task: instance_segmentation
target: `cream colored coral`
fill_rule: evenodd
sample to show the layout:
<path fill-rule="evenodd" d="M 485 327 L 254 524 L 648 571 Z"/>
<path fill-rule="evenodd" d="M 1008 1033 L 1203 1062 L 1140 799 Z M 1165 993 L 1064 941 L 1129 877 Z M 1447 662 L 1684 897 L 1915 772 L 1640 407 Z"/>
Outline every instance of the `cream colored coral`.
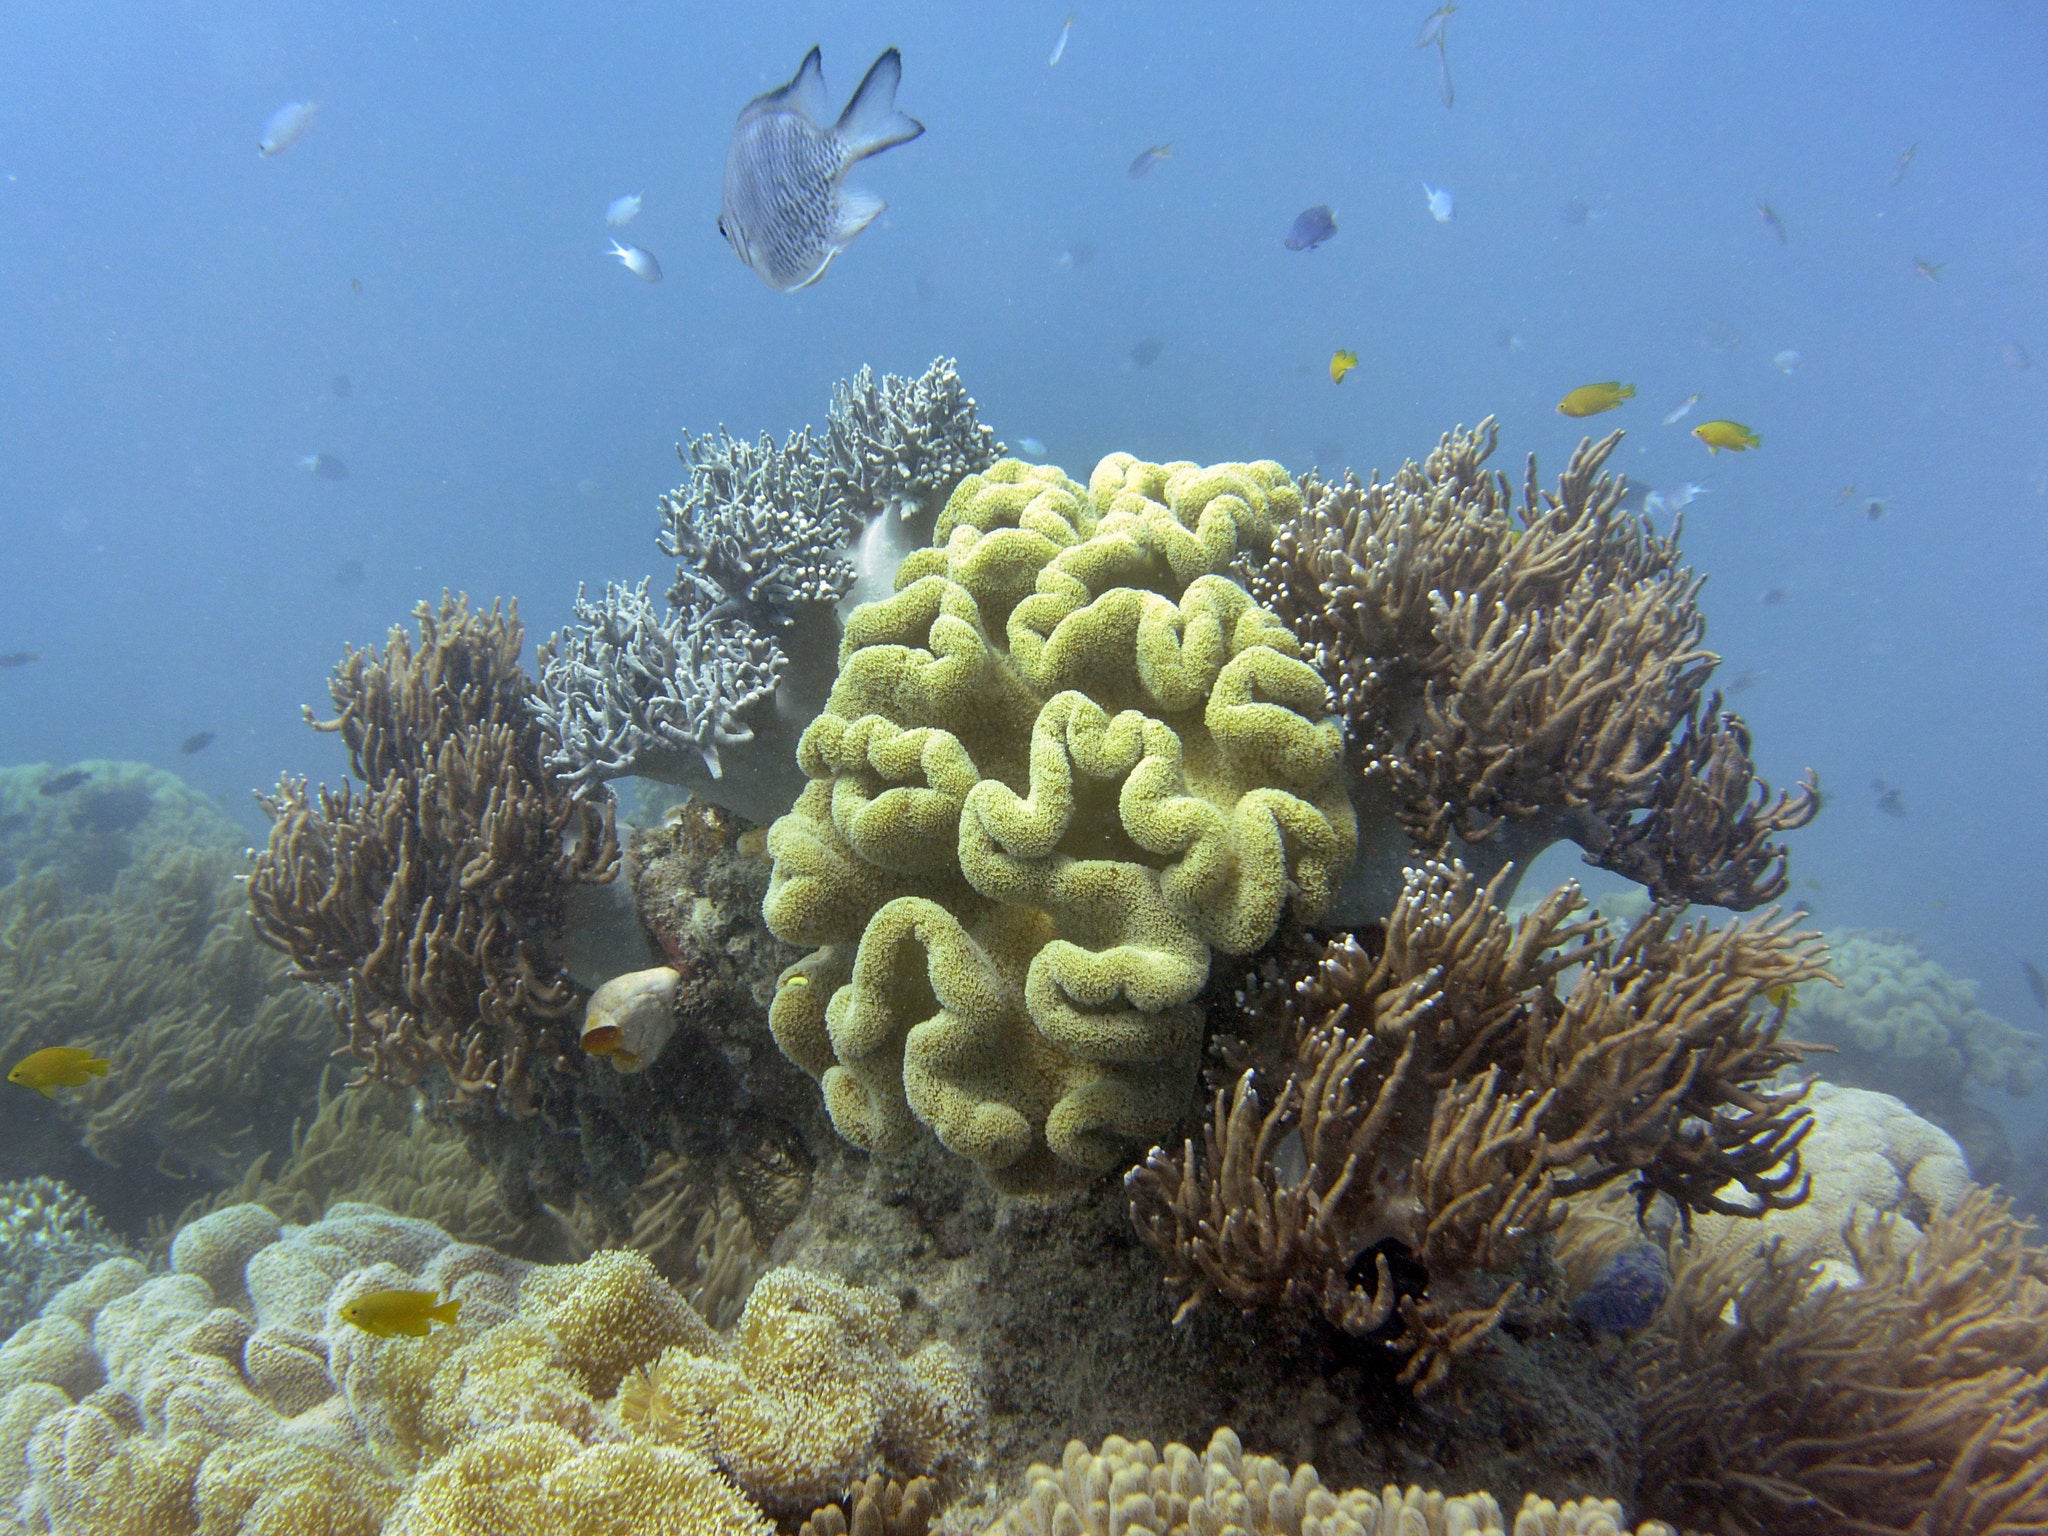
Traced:
<path fill-rule="evenodd" d="M 369 1458 L 309 1439 L 288 1442 L 269 1440 L 230 1441 L 211 1452 L 200 1466 L 194 1488 L 194 1505 L 198 1520 L 195 1536 L 379 1536 L 385 1516 L 403 1491 L 396 1481 Z"/>
<path fill-rule="evenodd" d="M 85 1328 L 68 1316 L 48 1312 L 24 1324 L 0 1346 L 0 1394 L 28 1382 L 41 1382 L 62 1389 L 73 1401 L 100 1387 L 105 1378 L 104 1368 Z"/>
<path fill-rule="evenodd" d="M 1754 1219 L 1708 1215 L 1695 1217 L 1693 1244 L 1701 1259 L 1741 1246 L 1756 1252 L 1773 1239 L 1820 1256 L 1828 1273 L 1838 1281 L 1854 1284 L 1858 1276 L 1842 1233 L 1856 1212 L 1896 1214 L 1901 1240 L 1911 1245 L 1929 1214 L 1952 1210 L 1974 1186 L 1960 1148 L 1951 1136 L 1890 1095 L 1818 1081 L 1805 1102 L 1816 1118 L 1814 1128 L 1801 1148 L 1803 1165 L 1813 1178 L 1811 1194 L 1804 1204 Z M 1741 1200 L 1739 1187 L 1722 1190 L 1725 1198 Z"/>
<path fill-rule="evenodd" d="M 1036 1463 L 1027 1472 L 1029 1491 L 985 1529 L 985 1536 L 1488 1536 L 1505 1531 L 1500 1505 L 1487 1493 L 1450 1497 L 1417 1487 L 1331 1492 L 1307 1463 L 1291 1472 L 1273 1458 L 1245 1454 L 1234 1432 L 1218 1429 L 1201 1457 L 1181 1443 L 1169 1444 L 1162 1455 L 1149 1442 L 1110 1437 L 1097 1455 L 1079 1441 L 1069 1442 L 1058 1470 Z M 1569 1502 L 1561 1508 L 1533 1495 L 1526 1498 L 1513 1526 L 1514 1536 L 1615 1536 L 1628 1531 L 1620 1506 L 1612 1501 Z M 1671 1536 L 1670 1528 L 1654 1521 L 1637 1528 L 1637 1536 Z"/>
<path fill-rule="evenodd" d="M 928 1343 L 905 1357 L 901 1305 L 890 1293 L 853 1287 L 829 1276 L 782 1267 L 757 1283 L 732 1339 L 729 1358 L 672 1349 L 622 1392 L 617 1411 L 636 1433 L 707 1452 L 771 1513 L 803 1515 L 877 1470 L 909 1477 L 959 1468 L 974 1459 L 986 1409 L 964 1360 L 945 1343 Z"/>
<path fill-rule="evenodd" d="M 276 1215 L 261 1205 L 246 1203 L 224 1207 L 192 1221 L 178 1231 L 170 1247 L 171 1270 L 205 1279 L 216 1304 L 247 1310 L 249 1305 L 244 1273 L 252 1255 L 278 1240 L 283 1231 Z"/>
<path fill-rule="evenodd" d="M 611 1397 L 628 1370 L 651 1361 L 668 1347 L 681 1345 L 700 1355 L 716 1349 L 716 1335 L 643 1255 L 627 1250 L 605 1250 L 579 1265 L 536 1268 L 526 1279 L 520 1294 L 520 1310 L 552 1331 L 562 1355 L 592 1397 Z"/>

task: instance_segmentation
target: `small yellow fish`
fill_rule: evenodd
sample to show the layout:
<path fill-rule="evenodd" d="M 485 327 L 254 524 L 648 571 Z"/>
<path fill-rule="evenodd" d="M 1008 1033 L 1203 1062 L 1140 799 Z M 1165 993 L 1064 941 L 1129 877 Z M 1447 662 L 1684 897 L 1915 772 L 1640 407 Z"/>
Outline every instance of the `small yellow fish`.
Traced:
<path fill-rule="evenodd" d="M 1764 997 L 1773 1007 L 1782 1010 L 1790 1009 L 1796 998 L 1796 985 L 1788 983 L 1765 990 Z"/>
<path fill-rule="evenodd" d="M 109 1069 L 109 1062 L 94 1056 L 90 1050 L 68 1046 L 54 1046 L 35 1051 L 16 1064 L 7 1075 L 9 1082 L 33 1089 L 51 1098 L 59 1087 L 81 1087 L 92 1077 L 104 1077 Z"/>
<path fill-rule="evenodd" d="M 1339 349 L 1333 352 L 1329 365 L 1329 371 L 1333 384 L 1340 384 L 1345 376 L 1358 366 L 1359 360 L 1355 351 Z"/>
<path fill-rule="evenodd" d="M 355 1297 L 340 1308 L 341 1317 L 356 1327 L 376 1337 L 389 1339 L 397 1336 L 424 1337 L 429 1334 L 432 1320 L 451 1326 L 456 1325 L 462 1302 L 455 1297 L 439 1303 L 434 1291 L 376 1290 Z"/>
<path fill-rule="evenodd" d="M 1618 407 L 1623 401 L 1636 395 L 1635 386 L 1614 381 L 1608 381 L 1581 386 L 1568 393 L 1556 408 L 1559 414 L 1579 418 L 1595 415 Z"/>
<path fill-rule="evenodd" d="M 1693 435 L 1717 454 L 1721 450 L 1743 451 L 1760 446 L 1761 438 L 1746 425 L 1730 420 L 1718 419 L 1702 423 L 1693 429 Z"/>
<path fill-rule="evenodd" d="M 641 1064 L 641 1054 L 630 1049 L 623 1044 L 622 1032 L 615 1026 L 590 1030 L 581 1036 L 581 1047 L 587 1054 L 610 1058 L 616 1061 L 621 1069 L 630 1072 Z"/>

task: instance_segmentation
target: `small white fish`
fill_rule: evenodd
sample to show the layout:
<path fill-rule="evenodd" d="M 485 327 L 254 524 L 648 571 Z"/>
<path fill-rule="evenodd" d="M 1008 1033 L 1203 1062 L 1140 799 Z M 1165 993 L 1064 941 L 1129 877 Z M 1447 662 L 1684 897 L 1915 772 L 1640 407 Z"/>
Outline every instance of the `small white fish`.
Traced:
<path fill-rule="evenodd" d="M 633 245 L 622 245 L 614 239 L 608 254 L 618 259 L 626 269 L 647 283 L 659 283 L 662 279 L 662 272 L 658 261 L 651 252 Z"/>
<path fill-rule="evenodd" d="M 258 145 L 260 155 L 265 158 L 272 158 L 291 148 L 308 130 L 318 109 L 316 102 L 291 102 L 277 109 L 265 122 Z"/>
<path fill-rule="evenodd" d="M 1428 210 L 1437 223 L 1450 223 L 1455 215 L 1454 201 L 1449 189 L 1433 188 L 1425 181 L 1421 183 L 1425 194 Z"/>
<path fill-rule="evenodd" d="M 1020 456 L 1036 460 L 1043 460 L 1047 452 L 1046 446 L 1039 440 L 1031 437 L 1024 437 L 1018 440 L 1016 447 Z"/>
<path fill-rule="evenodd" d="M 1451 0 L 1447 0 L 1425 18 L 1416 45 L 1418 49 L 1435 45 L 1441 47 L 1444 25 L 1457 8 Z"/>
<path fill-rule="evenodd" d="M 1075 13 L 1070 12 L 1064 22 L 1048 59 L 1048 67 L 1055 67 L 1060 63 L 1066 49 L 1075 19 Z"/>
<path fill-rule="evenodd" d="M 1665 502 L 1674 510 L 1680 510 L 1690 504 L 1698 495 L 1706 493 L 1708 488 L 1698 482 L 1688 482 L 1665 494 Z"/>
<path fill-rule="evenodd" d="M 607 225 L 616 228 L 623 227 L 633 221 L 641 211 L 643 199 L 639 193 L 616 198 L 607 205 L 605 216 Z"/>
<path fill-rule="evenodd" d="M 1802 355 L 1798 351 L 1791 349 L 1784 349 L 1772 357 L 1772 366 L 1782 373 L 1790 375 L 1800 367 L 1803 361 Z"/>
<path fill-rule="evenodd" d="M 1667 426 L 1674 425 L 1686 416 L 1702 398 L 1701 393 L 1695 392 L 1687 397 L 1662 418 L 1662 424 Z"/>

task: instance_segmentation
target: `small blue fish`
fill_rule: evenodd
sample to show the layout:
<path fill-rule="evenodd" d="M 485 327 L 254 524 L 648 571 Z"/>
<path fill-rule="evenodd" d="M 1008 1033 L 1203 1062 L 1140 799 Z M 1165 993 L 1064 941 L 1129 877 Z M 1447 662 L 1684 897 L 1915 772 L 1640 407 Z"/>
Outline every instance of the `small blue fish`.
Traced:
<path fill-rule="evenodd" d="M 633 221 L 641 211 L 643 199 L 641 194 L 619 196 L 607 205 L 605 216 L 607 225 L 616 228 L 623 227 Z"/>
<path fill-rule="evenodd" d="M 1599 1332 L 1615 1334 L 1632 1332 L 1647 1325 L 1661 1308 L 1670 1288 L 1670 1270 L 1664 1250 L 1652 1244 L 1639 1242 L 1620 1252 L 1604 1266 L 1590 1287 L 1577 1298 L 1572 1307 L 1572 1317 Z"/>
<path fill-rule="evenodd" d="M 1332 211 L 1327 205 L 1317 205 L 1301 212 L 1293 223 L 1284 243 L 1287 249 L 1294 251 L 1313 250 L 1336 234 L 1337 228 Z"/>
<path fill-rule="evenodd" d="M 719 231 L 742 261 L 773 289 L 787 293 L 814 283 L 834 260 L 887 206 L 878 196 L 845 186 L 844 177 L 856 163 L 923 135 L 923 125 L 896 110 L 894 99 L 902 74 L 900 51 L 891 47 L 874 62 L 837 121 L 825 127 L 826 102 L 820 49 L 813 47 L 788 85 L 754 99 L 739 115 L 725 168 Z"/>
<path fill-rule="evenodd" d="M 264 124 L 259 142 L 259 152 L 263 158 L 272 158 L 291 148 L 310 127 L 318 108 L 314 102 L 290 102 L 276 110 Z"/>

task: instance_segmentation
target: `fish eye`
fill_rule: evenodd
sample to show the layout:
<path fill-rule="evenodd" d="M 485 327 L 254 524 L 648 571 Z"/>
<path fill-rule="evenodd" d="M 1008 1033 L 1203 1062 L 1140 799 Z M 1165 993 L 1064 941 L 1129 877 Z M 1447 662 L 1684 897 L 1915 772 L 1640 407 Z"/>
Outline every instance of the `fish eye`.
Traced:
<path fill-rule="evenodd" d="M 723 239 L 730 243 L 730 236 L 727 231 L 722 216 L 717 219 L 716 223 L 718 231 Z"/>

